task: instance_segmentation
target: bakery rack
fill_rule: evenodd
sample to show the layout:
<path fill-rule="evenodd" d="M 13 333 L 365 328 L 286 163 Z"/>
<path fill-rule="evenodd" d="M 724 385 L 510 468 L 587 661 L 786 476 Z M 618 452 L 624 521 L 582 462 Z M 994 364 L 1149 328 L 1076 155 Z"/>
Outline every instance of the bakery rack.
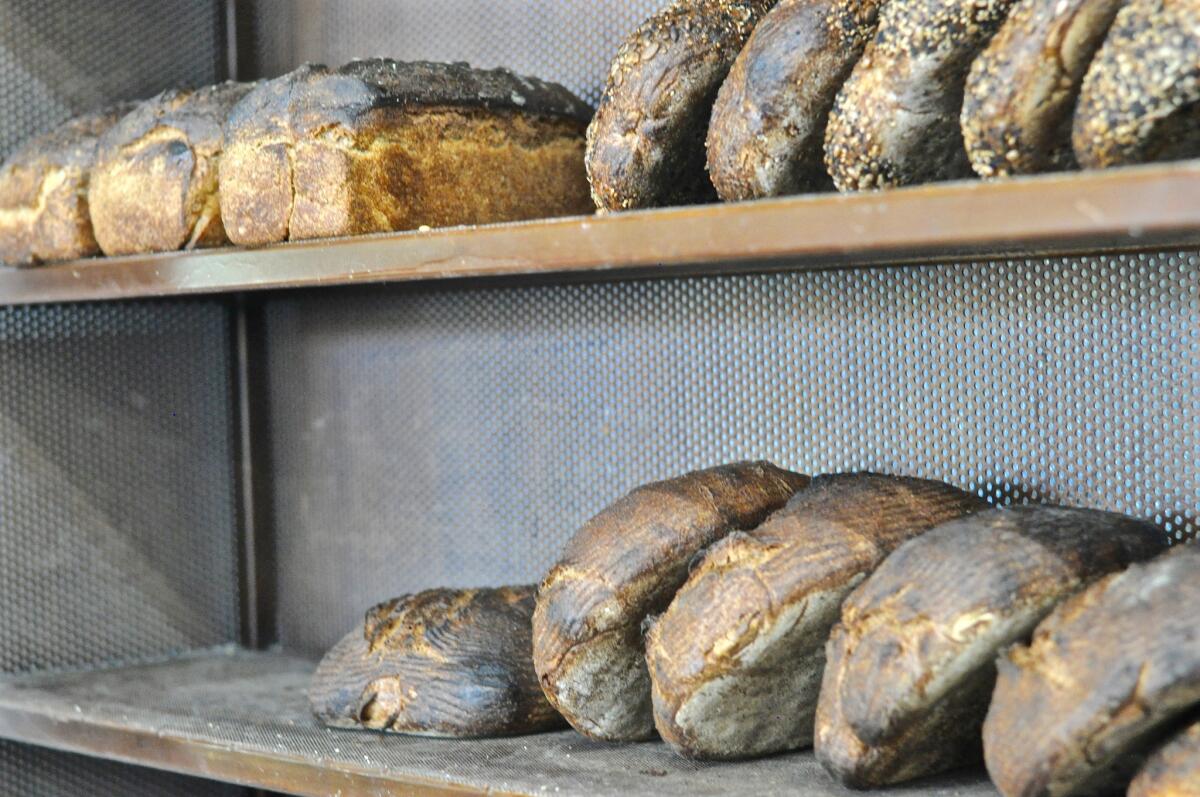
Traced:
<path fill-rule="evenodd" d="M 324 730 L 309 717 L 302 692 L 314 658 L 379 598 L 424 587 L 534 581 L 581 521 L 633 484 L 722 460 L 758 455 L 809 472 L 870 468 L 949 480 L 997 502 L 1070 502 L 1150 517 L 1176 542 L 1196 537 L 1200 483 L 1200 162 L 987 183 L 953 183 L 853 196 L 819 196 L 235 249 L 92 260 L 0 273 L 0 703 L 0 794 L 245 795 L 252 788 L 299 794 L 843 794 L 806 753 L 720 766 L 684 761 L 657 744 L 602 746 L 570 733 L 456 742 Z M 308 57 L 336 61 L 368 52 L 502 64 L 566 81 L 591 99 L 615 43 L 656 1 L 539 0 L 524 5 L 471 1 L 121 2 L 117 22 L 79 2 L 0 0 L 1 147 L 73 103 L 151 91 L 156 84 L 277 73 Z M 962 772 L 888 794 L 993 795 L 980 773 Z"/>

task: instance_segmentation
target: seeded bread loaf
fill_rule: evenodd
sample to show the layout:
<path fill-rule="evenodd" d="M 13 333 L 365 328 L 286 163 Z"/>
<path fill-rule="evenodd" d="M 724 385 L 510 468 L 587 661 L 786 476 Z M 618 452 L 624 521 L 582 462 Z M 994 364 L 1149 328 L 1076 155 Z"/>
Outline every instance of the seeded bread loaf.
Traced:
<path fill-rule="evenodd" d="M 452 737 L 502 736 L 537 732 L 563 726 L 562 720 L 546 701 L 531 664 L 531 621 L 535 593 L 531 585 L 490 589 L 434 589 L 385 602 L 367 612 L 363 626 L 352 631 L 325 656 L 313 676 L 309 694 L 312 709 L 318 720 L 333 727 L 355 727 L 427 736 Z"/>
<path fill-rule="evenodd" d="M 228 242 L 221 218 L 218 196 L 218 170 L 224 143 L 223 126 L 232 107 L 250 90 L 250 85 L 229 82 L 193 91 L 170 90 L 142 103 L 102 136 L 89 192 L 89 203 L 97 241 L 105 254 L 115 255 L 223 245 Z"/>
<path fill-rule="evenodd" d="M 707 137 L 707 162 L 711 179 L 721 199 L 731 201 L 831 189 L 832 184 L 823 164 L 823 147 L 826 124 L 837 93 L 875 31 L 879 0 L 783 0 L 762 19 L 734 64 L 717 97 Z"/>
<path fill-rule="evenodd" d="M 961 121 L 964 140 L 973 170 L 982 177 L 991 177 L 1071 169 L 1077 166 L 1071 146 L 1071 126 L 1083 76 L 1124 0 L 1017 0 L 1003 26 L 972 66 L 967 81 Z"/>
<path fill-rule="evenodd" d="M 221 212 L 232 241 L 254 246 L 279 241 L 464 224 L 477 224 L 591 212 L 583 161 L 585 127 L 591 110 L 563 87 L 503 70 L 475 70 L 468 65 L 372 59 L 352 62 L 336 70 L 310 64 L 260 85 L 234 109 L 227 126 L 227 150 L 221 165 Z"/>
<path fill-rule="evenodd" d="M 712 201 L 715 193 L 705 171 L 705 139 L 715 98 L 730 68 L 757 23 L 774 4 L 776 0 L 676 0 L 645 22 L 621 45 L 611 69 L 604 93 L 588 132 L 587 167 L 595 207 L 607 211 Z"/>
<path fill-rule="evenodd" d="M 1130 785 L 1127 797 L 1200 797 L 1200 722 L 1197 722 L 1171 740 L 1151 757 Z"/>
<path fill-rule="evenodd" d="M 11 155 L 0 170 L 0 263 L 21 267 L 92 256 L 100 252 L 93 230 L 87 195 L 100 136 L 132 109 L 134 104 L 122 104 L 73 119 L 27 142 Z"/>
<path fill-rule="evenodd" d="M 1200 156 L 1200 0 L 1132 0 L 1118 13 L 1084 80 L 1074 120 L 1073 145 L 1078 162 L 1087 169 L 1136 163 L 1179 159 Z"/>
<path fill-rule="evenodd" d="M 860 788 L 879 787 L 982 761 L 981 728 L 995 683 L 995 658 L 1002 648 L 1027 638 L 1034 627 L 1058 602 L 1103 576 L 1159 554 L 1165 548 L 1165 534 L 1156 526 L 1118 514 L 1091 510 L 1042 506 L 995 509 L 946 523 L 900 546 L 847 598 L 827 648 L 827 663 L 817 711 L 815 748 L 819 761 L 845 784 Z"/>
<path fill-rule="evenodd" d="M 1004 797 L 1060 797 L 1101 794 L 1123 789 L 1144 758 L 1179 723 L 1200 707 L 1200 627 L 1195 610 L 1200 603 L 1200 546 L 1181 545 L 1162 556 L 1101 580 L 1062 604 L 1036 628 L 1030 646 L 1017 645 L 999 659 L 997 682 L 983 730 L 985 760 L 992 779 Z"/>
<path fill-rule="evenodd" d="M 685 756 L 729 760 L 809 746 L 813 738 L 813 724 L 829 632 L 839 616 L 842 599 L 900 543 L 944 522 L 987 506 L 980 498 L 940 482 L 872 474 L 842 474 L 817 477 L 763 525 L 747 533 L 732 535 L 711 547 L 648 633 L 646 651 L 653 691 L 654 721 L 662 737 Z"/>
<path fill-rule="evenodd" d="M 638 740 L 651 737 L 654 731 L 642 633 L 643 619 L 663 608 L 687 577 L 689 563 L 699 550 L 734 530 L 754 528 L 809 481 L 807 477 L 759 462 L 729 464 L 636 488 L 587 522 L 571 539 L 564 554 L 542 582 L 533 619 L 533 661 L 548 699 L 578 731 L 590 737 L 613 741 Z"/>

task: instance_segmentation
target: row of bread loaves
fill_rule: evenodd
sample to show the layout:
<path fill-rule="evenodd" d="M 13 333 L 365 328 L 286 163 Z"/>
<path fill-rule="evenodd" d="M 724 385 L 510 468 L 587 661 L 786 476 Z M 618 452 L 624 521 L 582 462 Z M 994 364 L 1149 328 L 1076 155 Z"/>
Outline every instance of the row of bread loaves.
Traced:
<path fill-rule="evenodd" d="M 0 263 L 23 266 L 89 256 L 153 252 L 227 244 L 257 245 L 287 240 L 523 219 L 586 212 L 590 207 L 582 158 L 589 107 L 563 87 L 503 70 L 475 70 L 466 65 L 372 59 L 352 62 L 336 70 L 309 64 L 279 78 L 255 84 L 226 83 L 193 91 L 171 90 L 134 106 L 125 105 L 77 119 L 25 144 L 0 168 Z"/>

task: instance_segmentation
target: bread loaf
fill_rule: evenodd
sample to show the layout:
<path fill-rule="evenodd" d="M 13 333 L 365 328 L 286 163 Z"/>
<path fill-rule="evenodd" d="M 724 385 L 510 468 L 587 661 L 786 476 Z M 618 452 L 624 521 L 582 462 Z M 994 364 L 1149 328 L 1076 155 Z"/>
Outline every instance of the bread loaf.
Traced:
<path fill-rule="evenodd" d="M 1200 721 L 1179 734 L 1151 757 L 1130 785 L 1127 797 L 1200 797 Z"/>
<path fill-rule="evenodd" d="M 662 609 L 687 577 L 688 564 L 698 551 L 731 531 L 755 527 L 809 481 L 807 477 L 760 462 L 719 466 L 637 488 L 592 518 L 574 535 L 561 558 L 541 583 L 533 624 L 534 664 L 548 698 L 576 729 L 590 737 L 614 741 L 648 739 L 654 732 L 641 626 L 645 617 Z"/>
<path fill-rule="evenodd" d="M 356 727 L 438 737 L 477 737 L 530 733 L 562 726 L 562 720 L 544 698 L 532 666 L 530 621 L 534 605 L 534 587 L 518 586 L 493 589 L 434 589 L 382 603 L 368 612 L 362 628 L 356 628 L 329 651 L 315 671 L 309 693 L 312 710 L 319 720 L 334 727 Z"/>
<path fill-rule="evenodd" d="M 836 187 L 842 191 L 865 190 L 965 177 L 973 175 L 965 152 L 959 120 L 966 77 L 972 61 L 1002 23 L 1012 0 L 889 0 L 879 11 L 878 31 L 837 96 L 828 125 L 825 142 L 825 163 Z"/>
<path fill-rule="evenodd" d="M 1160 736 L 1200 706 L 1200 629 L 1195 608 L 1200 605 L 1200 546 L 1180 545 L 1164 556 L 1103 579 L 1062 604 L 1037 627 L 1030 646 L 1016 646 L 999 659 L 997 684 L 983 729 L 985 760 L 993 781 L 1005 797 L 1092 795 L 1123 788 L 1147 752 L 1160 741 Z"/>
<path fill-rule="evenodd" d="M 1124 0 L 1016 0 L 1005 23 L 971 68 L 967 81 L 961 120 L 964 141 L 973 169 L 983 178 L 1070 169 L 1077 165 L 1071 147 L 1071 124 L 1083 76 Z"/>
<path fill-rule="evenodd" d="M 249 85 L 229 82 L 193 91 L 169 90 L 139 105 L 102 136 L 89 192 L 89 203 L 97 241 L 105 254 L 114 255 L 176 250 L 185 247 L 222 245 L 228 242 L 221 218 L 218 197 L 218 171 L 224 140 L 222 128 L 231 108 L 251 89 Z"/>
<path fill-rule="evenodd" d="M 1018 507 L 984 512 L 944 524 L 900 546 L 844 601 L 840 623 L 831 634 L 816 720 L 816 754 L 824 766 L 847 785 L 862 788 L 893 784 L 982 760 L 981 728 L 995 682 L 995 656 L 1004 647 L 1027 637 L 1037 623 L 1060 601 L 1100 577 L 1156 555 L 1165 548 L 1165 533 L 1151 524 L 1108 512 L 1054 507 Z"/>
<path fill-rule="evenodd" d="M 825 644 L 844 598 L 896 545 L 934 526 L 986 506 L 982 499 L 940 482 L 871 474 L 821 475 L 760 527 L 748 533 L 729 536 L 709 550 L 647 635 L 647 657 L 653 688 L 654 721 L 662 737 L 688 757 L 727 759 L 765 754 L 808 746 L 813 740 L 813 721 L 825 658 Z"/>
<path fill-rule="evenodd" d="M 1083 168 L 1093 168 L 1200 156 L 1200 68 L 1197 64 L 1197 54 L 1200 50 L 1200 0 L 1129 0 L 1116 17 L 1085 77 L 1074 119 L 1073 140 L 1075 154 Z"/>
<path fill-rule="evenodd" d="M 30 266 L 91 256 L 99 253 L 92 226 L 87 197 L 88 186 L 94 165 L 99 137 L 133 108 L 133 104 L 123 104 L 78 117 L 28 141 L 11 155 L 0 170 L 0 263 L 12 266 Z"/>
<path fill-rule="evenodd" d="M 875 30 L 879 0 L 783 0 L 762 19 L 736 60 L 717 97 L 707 137 L 707 161 L 710 178 L 723 200 L 739 200 L 831 189 L 832 184 L 823 164 L 823 146 L 826 124 L 837 93 Z"/>
<path fill-rule="evenodd" d="M 619 210 L 711 201 L 715 194 L 705 171 L 705 138 L 715 97 L 730 68 L 756 24 L 774 4 L 776 0 L 676 0 L 645 22 L 622 44 L 612 66 L 603 95 L 587 135 L 587 167 L 593 200 L 599 210 Z"/>
<path fill-rule="evenodd" d="M 583 163 L 584 129 L 590 114 L 586 105 L 563 87 L 503 70 L 478 71 L 466 65 L 372 59 L 352 62 L 336 70 L 312 63 L 259 86 L 236 107 L 227 126 L 228 146 L 221 168 L 221 209 L 231 240 L 245 246 L 279 241 L 464 224 L 476 224 L 591 212 Z"/>

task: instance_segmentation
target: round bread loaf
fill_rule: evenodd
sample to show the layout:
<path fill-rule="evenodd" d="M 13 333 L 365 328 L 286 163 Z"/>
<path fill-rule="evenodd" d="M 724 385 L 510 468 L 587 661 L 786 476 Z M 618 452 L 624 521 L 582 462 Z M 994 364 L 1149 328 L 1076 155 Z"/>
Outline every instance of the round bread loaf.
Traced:
<path fill-rule="evenodd" d="M 676 0 L 642 24 L 621 46 L 612 65 L 603 96 L 589 129 L 586 162 L 592 196 L 597 209 L 609 211 L 711 201 L 715 194 L 705 171 L 705 139 L 716 95 L 734 61 L 759 20 L 775 4 L 775 0 Z"/>
<path fill-rule="evenodd" d="M 729 760 L 805 747 L 812 743 L 814 718 L 829 632 L 838 618 L 842 599 L 898 544 L 941 523 L 987 506 L 982 499 L 941 482 L 868 474 L 838 474 L 817 477 L 765 523 L 749 533 L 732 535 L 711 548 L 649 631 L 646 652 L 653 689 L 654 722 L 663 738 L 685 756 Z"/>
<path fill-rule="evenodd" d="M 0 170 L 0 263 L 20 267 L 92 256 L 100 251 L 94 235 L 88 203 L 87 194 L 100 137 L 135 106 L 128 103 L 80 116 L 26 142 L 9 157 Z"/>
<path fill-rule="evenodd" d="M 251 89 L 251 85 L 229 82 L 192 91 L 170 90 L 140 104 L 101 137 L 88 197 L 94 230 L 101 249 L 108 255 L 169 251 L 184 248 L 224 245 L 228 242 L 220 212 L 218 193 L 219 164 L 224 146 L 223 126 L 231 108 Z"/>
<path fill-rule="evenodd" d="M 825 163 L 836 187 L 842 191 L 865 190 L 966 177 L 973 175 L 965 152 L 959 120 L 966 77 L 972 61 L 1002 23 L 1013 0 L 889 0 L 879 11 L 878 31 L 837 96 L 827 128 L 825 143 Z"/>
<path fill-rule="evenodd" d="M 717 97 L 707 137 L 707 161 L 710 178 L 723 200 L 742 200 L 833 188 L 823 163 L 823 145 L 827 120 L 837 93 L 875 30 L 878 0 L 783 0 L 762 19 L 736 60 Z"/>
<path fill-rule="evenodd" d="M 997 684 L 983 729 L 985 761 L 993 782 L 1005 797 L 1093 795 L 1124 788 L 1146 755 L 1175 725 L 1200 707 L 1200 628 L 1195 607 L 1200 606 L 1200 546 L 1181 545 L 1152 561 L 1105 578 L 1060 605 L 1036 628 L 1030 646 L 1016 646 L 999 659 Z"/>
<path fill-rule="evenodd" d="M 1200 0 L 1128 0 L 1128 4 L 1118 13 L 1103 44 L 1086 73 L 1074 119 L 1073 144 L 1078 162 L 1087 169 L 1135 163 L 1179 159 L 1200 155 L 1200 31 Z"/>
<path fill-rule="evenodd" d="M 1200 721 L 1179 734 L 1151 757 L 1130 785 L 1127 793 L 1128 797 L 1200 797 Z"/>
<path fill-rule="evenodd" d="M 860 788 L 879 787 L 982 761 L 980 731 L 995 683 L 995 657 L 1002 648 L 1028 637 L 1035 625 L 1061 600 L 1103 576 L 1159 554 L 1166 545 L 1165 533 L 1154 525 L 1117 514 L 1084 509 L 1032 506 L 990 510 L 947 523 L 901 545 L 847 598 L 827 648 L 827 662 L 817 710 L 815 748 L 819 761 L 845 784 Z"/>
<path fill-rule="evenodd" d="M 587 522 L 571 539 L 563 555 L 542 582 L 533 619 L 534 664 L 548 699 L 578 731 L 592 738 L 614 741 L 639 740 L 654 736 L 642 630 L 645 617 L 663 608 L 687 577 L 689 563 L 699 550 L 734 530 L 755 527 L 809 481 L 807 477 L 759 461 L 719 466 L 636 488 Z"/>
<path fill-rule="evenodd" d="M 984 178 L 1075 168 L 1076 164 L 1071 145 L 1071 129 L 1075 105 L 1086 70 L 1124 0 L 1017 0 L 1003 26 L 972 66 L 968 77 L 961 119 L 964 142 L 974 171 Z"/>
<path fill-rule="evenodd" d="M 544 698 L 531 662 L 531 620 L 535 594 L 532 585 L 489 589 L 435 589 L 391 600 L 368 611 L 362 628 L 355 629 L 326 654 L 314 674 L 309 693 L 312 710 L 320 721 L 334 727 L 354 727 L 436 737 L 473 737 L 511 735 L 538 732 L 562 726 L 563 721 Z"/>
<path fill-rule="evenodd" d="M 478 70 L 462 63 L 400 62 L 378 58 L 352 62 L 336 70 L 312 63 L 260 85 L 233 110 L 227 126 L 228 148 L 221 165 L 221 208 L 231 240 L 245 246 L 287 240 L 506 221 L 592 212 L 583 165 L 584 131 L 591 109 L 563 87 L 503 70 Z"/>

